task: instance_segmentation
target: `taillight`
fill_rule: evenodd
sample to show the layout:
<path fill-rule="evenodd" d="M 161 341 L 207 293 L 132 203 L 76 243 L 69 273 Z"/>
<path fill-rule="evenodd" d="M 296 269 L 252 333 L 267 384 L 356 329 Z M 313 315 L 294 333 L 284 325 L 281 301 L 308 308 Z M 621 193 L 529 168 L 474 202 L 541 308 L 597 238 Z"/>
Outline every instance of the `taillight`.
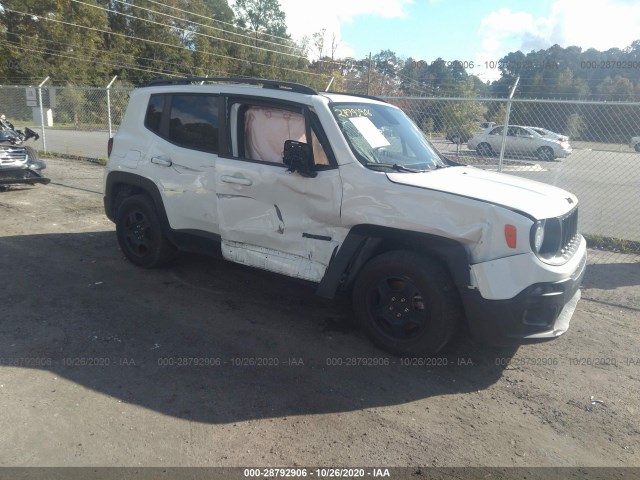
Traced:
<path fill-rule="evenodd" d="M 113 147 L 113 137 L 110 137 L 108 141 L 108 157 L 110 157 Z"/>
<path fill-rule="evenodd" d="M 517 229 L 514 225 L 506 224 L 504 229 L 505 237 L 506 242 L 509 248 L 515 249 L 517 242 Z"/>

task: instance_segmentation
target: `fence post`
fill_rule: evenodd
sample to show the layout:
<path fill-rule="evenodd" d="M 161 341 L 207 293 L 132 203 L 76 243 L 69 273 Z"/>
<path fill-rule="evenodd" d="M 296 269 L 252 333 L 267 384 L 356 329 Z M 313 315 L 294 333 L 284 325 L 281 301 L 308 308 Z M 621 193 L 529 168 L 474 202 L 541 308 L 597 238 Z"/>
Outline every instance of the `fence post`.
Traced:
<path fill-rule="evenodd" d="M 508 99 L 503 130 L 499 159 L 498 172 L 501 172 L 503 167 L 503 161 L 506 142 L 506 139 L 509 122 L 512 99 L 518 84 L 520 76 L 518 76 L 513 86 Z"/>
<path fill-rule="evenodd" d="M 43 152 L 47 153 L 46 141 L 45 130 L 44 115 L 42 97 L 42 86 L 51 78 L 48 76 L 38 85 L 38 92 L 40 112 L 41 122 L 41 129 L 43 145 Z"/>
<path fill-rule="evenodd" d="M 112 136 L 112 119 L 111 115 L 110 94 L 110 89 L 117 77 L 117 75 L 115 75 L 107 86 L 106 88 L 107 104 L 108 116 L 108 120 L 109 138 L 113 137 Z"/>
<path fill-rule="evenodd" d="M 334 81 L 334 76 L 332 76 L 325 90 L 326 93 L 327 91 L 328 93 L 329 89 Z"/>

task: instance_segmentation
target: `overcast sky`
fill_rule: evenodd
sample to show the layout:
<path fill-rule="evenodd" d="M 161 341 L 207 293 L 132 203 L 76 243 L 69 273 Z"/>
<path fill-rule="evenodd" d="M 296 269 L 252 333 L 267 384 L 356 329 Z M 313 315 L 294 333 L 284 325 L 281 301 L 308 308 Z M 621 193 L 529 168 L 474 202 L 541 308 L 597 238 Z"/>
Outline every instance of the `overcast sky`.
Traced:
<path fill-rule="evenodd" d="M 295 40 L 326 27 L 328 40 L 334 33 L 340 42 L 337 56 L 353 56 L 358 59 L 388 48 L 400 56 L 430 61 L 440 57 L 446 60 L 474 61 L 475 68 L 467 70 L 487 80 L 497 78 L 498 74 L 495 68 L 486 70 L 485 62 L 498 60 L 510 51 L 521 50 L 526 53 L 532 50 L 544 49 L 556 43 L 564 47 L 576 45 L 585 50 L 592 47 L 601 50 L 616 47 L 621 48 L 640 38 L 640 0 L 483 0 L 321 0 L 319 9 L 314 3 L 298 0 L 279 0 L 286 15 L 288 30 Z"/>

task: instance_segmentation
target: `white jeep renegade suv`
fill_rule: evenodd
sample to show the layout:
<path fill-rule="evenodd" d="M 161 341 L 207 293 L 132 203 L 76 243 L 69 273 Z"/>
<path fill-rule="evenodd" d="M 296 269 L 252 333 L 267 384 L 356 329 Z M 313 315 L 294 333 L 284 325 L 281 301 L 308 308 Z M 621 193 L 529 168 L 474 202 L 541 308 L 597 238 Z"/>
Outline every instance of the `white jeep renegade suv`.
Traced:
<path fill-rule="evenodd" d="M 434 149 L 414 123 L 399 109 L 378 99 L 338 93 L 319 93 L 307 86 L 259 79 L 186 79 L 156 81 L 132 92 L 124 120 L 109 146 L 110 155 L 105 174 L 105 212 L 116 224 L 119 246 L 130 261 L 145 268 L 165 265 L 176 248 L 221 256 L 228 260 L 315 282 L 318 295 L 330 298 L 340 291 L 352 294 L 354 311 L 363 329 L 379 347 L 400 355 L 431 355 L 443 347 L 459 324 L 466 323 L 474 335 L 495 344 L 548 339 L 564 334 L 580 296 L 579 287 L 586 265 L 586 243 L 577 230 L 577 197 L 558 188 L 520 178 L 451 163 Z"/>

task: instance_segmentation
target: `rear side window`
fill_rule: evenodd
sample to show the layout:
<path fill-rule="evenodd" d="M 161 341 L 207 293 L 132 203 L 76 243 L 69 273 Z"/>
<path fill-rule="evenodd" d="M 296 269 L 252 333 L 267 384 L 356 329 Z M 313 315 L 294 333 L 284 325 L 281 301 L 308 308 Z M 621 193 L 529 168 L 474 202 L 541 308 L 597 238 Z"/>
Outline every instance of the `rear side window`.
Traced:
<path fill-rule="evenodd" d="M 172 95 L 169 123 L 168 140 L 180 146 L 214 153 L 218 153 L 218 132 L 219 128 L 218 117 L 218 96 L 197 94 L 193 95 L 177 95 Z"/>
<path fill-rule="evenodd" d="M 145 127 L 152 131 L 156 133 L 160 133 L 160 128 L 162 115 L 165 102 L 165 95 L 151 95 L 148 106 L 145 118 Z"/>

